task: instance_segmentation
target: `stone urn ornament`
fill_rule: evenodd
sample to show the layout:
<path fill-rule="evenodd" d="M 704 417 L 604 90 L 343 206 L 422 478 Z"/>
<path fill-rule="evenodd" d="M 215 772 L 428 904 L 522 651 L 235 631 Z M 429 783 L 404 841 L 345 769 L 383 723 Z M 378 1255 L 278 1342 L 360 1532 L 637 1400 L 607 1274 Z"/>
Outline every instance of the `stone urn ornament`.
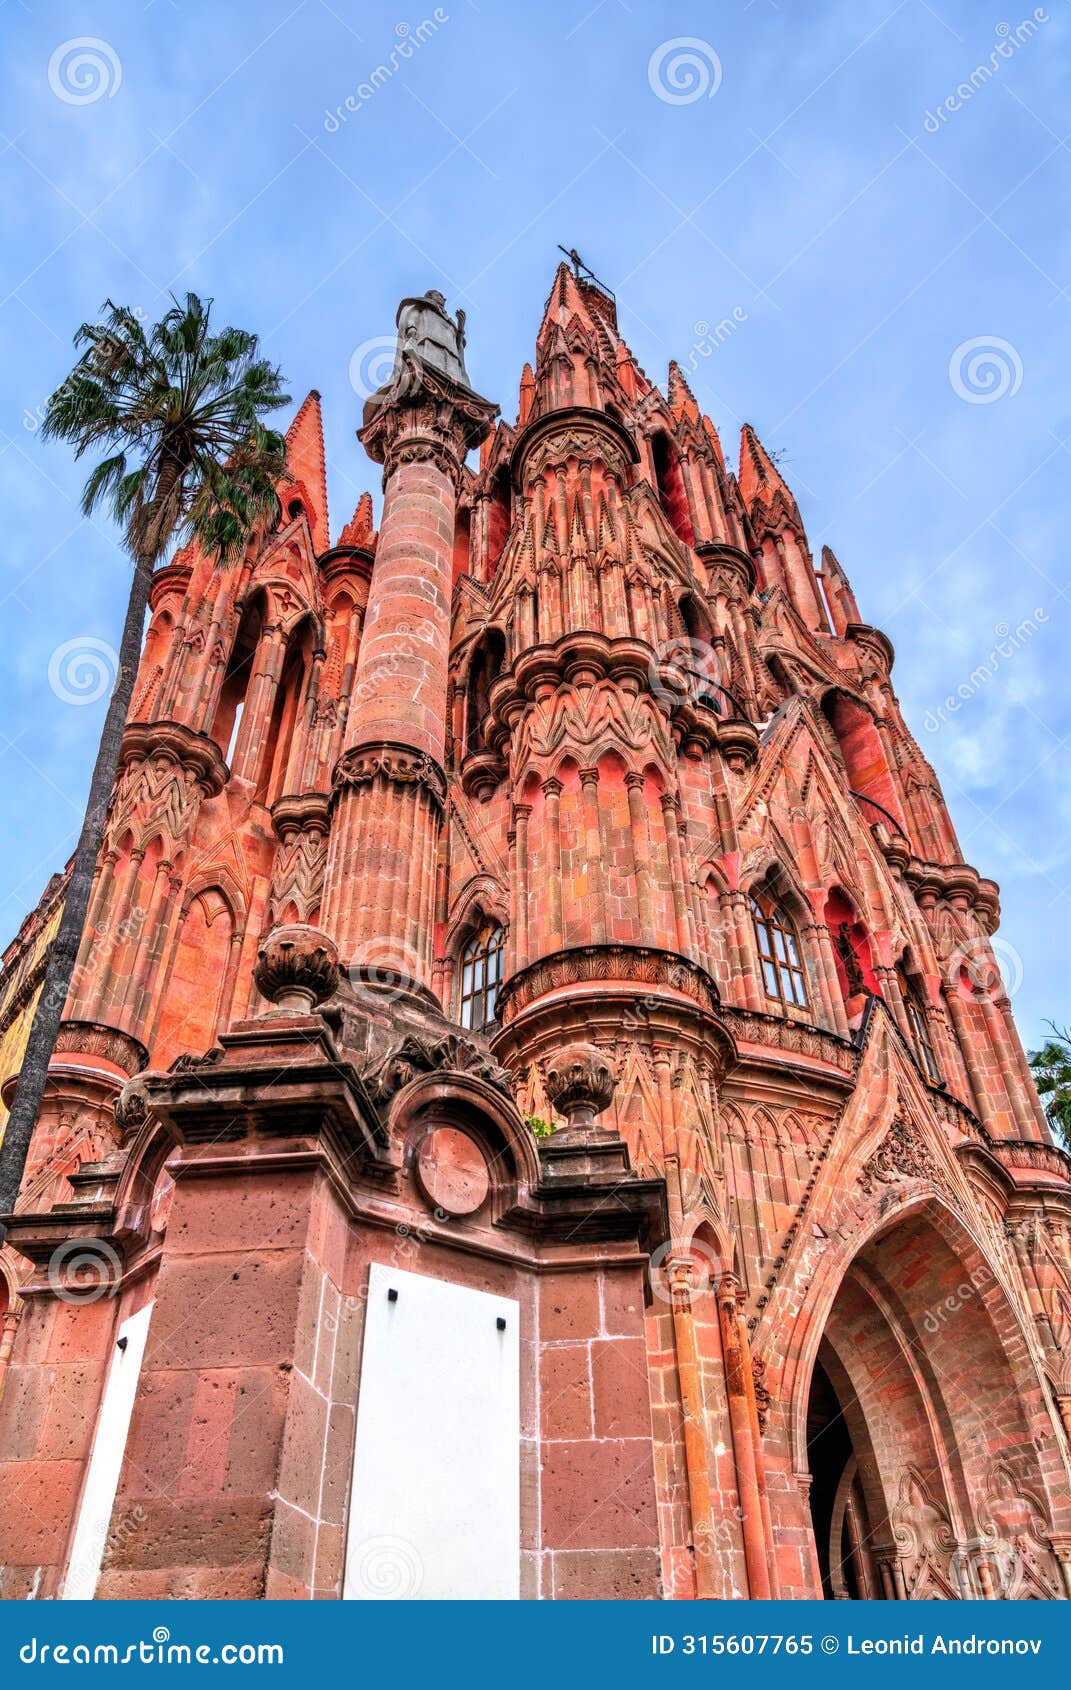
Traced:
<path fill-rule="evenodd" d="M 306 924 L 294 923 L 276 927 L 265 938 L 259 950 L 253 974 L 257 989 L 273 1004 L 273 1013 L 309 1015 L 322 1003 L 334 995 L 340 980 L 338 951 L 332 939 L 319 930 Z"/>
<path fill-rule="evenodd" d="M 547 1062 L 545 1077 L 546 1094 L 554 1109 L 566 1119 L 566 1128 L 557 1137 L 588 1138 L 602 1132 L 595 1118 L 608 1107 L 614 1095 L 616 1079 L 610 1060 L 597 1046 L 585 1043 L 576 1043 L 565 1047 Z"/>

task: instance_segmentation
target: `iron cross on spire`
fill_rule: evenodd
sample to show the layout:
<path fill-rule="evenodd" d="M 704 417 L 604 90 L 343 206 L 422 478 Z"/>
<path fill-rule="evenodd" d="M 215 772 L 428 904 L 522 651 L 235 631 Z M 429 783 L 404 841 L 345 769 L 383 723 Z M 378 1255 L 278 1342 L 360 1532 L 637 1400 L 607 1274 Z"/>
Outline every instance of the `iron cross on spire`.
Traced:
<path fill-rule="evenodd" d="M 581 257 L 575 247 L 571 249 L 565 249 L 559 242 L 558 250 L 564 254 L 572 265 L 575 277 L 578 281 L 582 279 L 592 284 L 611 300 L 615 299 L 613 291 L 603 283 Z"/>

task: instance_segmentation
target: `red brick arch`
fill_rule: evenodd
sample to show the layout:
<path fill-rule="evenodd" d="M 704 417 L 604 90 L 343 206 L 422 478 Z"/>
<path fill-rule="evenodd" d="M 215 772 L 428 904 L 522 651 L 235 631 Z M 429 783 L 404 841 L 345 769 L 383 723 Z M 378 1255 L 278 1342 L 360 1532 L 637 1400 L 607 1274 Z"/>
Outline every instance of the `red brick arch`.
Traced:
<path fill-rule="evenodd" d="M 989 1251 L 942 1198 L 930 1193 L 901 1210 L 893 1220 L 876 1216 L 849 1260 L 830 1249 L 814 1273 L 811 1297 L 788 1340 L 784 1398 L 790 1409 L 793 1467 L 801 1473 L 820 1463 L 808 1445 L 808 1409 L 818 1360 L 835 1391 L 858 1467 L 867 1533 L 874 1558 L 867 1571 L 876 1583 L 880 1558 L 899 1555 L 911 1576 L 941 1579 L 957 1544 L 976 1542 L 986 1533 L 993 1447 L 1000 1447 L 1022 1493 L 1037 1500 L 1042 1532 L 1066 1530 L 1067 1494 L 1044 1472 L 1035 1452 L 1052 1434 L 1050 1411 L 1024 1328 Z M 923 1566 L 925 1542 L 934 1567 Z"/>

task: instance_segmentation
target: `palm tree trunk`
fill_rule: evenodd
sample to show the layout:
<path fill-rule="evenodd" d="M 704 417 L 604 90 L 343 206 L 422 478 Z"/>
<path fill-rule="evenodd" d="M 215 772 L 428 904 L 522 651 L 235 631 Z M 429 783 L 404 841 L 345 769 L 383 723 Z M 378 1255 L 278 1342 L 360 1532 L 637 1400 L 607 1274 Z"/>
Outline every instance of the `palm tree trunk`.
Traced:
<path fill-rule="evenodd" d="M 139 665 L 146 609 L 156 561 L 152 555 L 137 556 L 120 647 L 117 674 L 99 744 L 85 815 L 65 896 L 59 928 L 51 948 L 42 990 L 35 1010 L 13 1104 L 0 1147 L 0 1217 L 14 1210 L 48 1074 L 48 1070 L 77 960 L 109 804 L 116 777 L 122 739 Z"/>

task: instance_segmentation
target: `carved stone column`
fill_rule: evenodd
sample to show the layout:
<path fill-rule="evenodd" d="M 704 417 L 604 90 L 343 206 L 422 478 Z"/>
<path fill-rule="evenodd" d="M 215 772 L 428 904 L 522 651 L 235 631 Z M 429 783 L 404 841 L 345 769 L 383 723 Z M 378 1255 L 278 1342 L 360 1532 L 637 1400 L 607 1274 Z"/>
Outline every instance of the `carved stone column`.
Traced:
<path fill-rule="evenodd" d="M 392 385 L 369 399 L 360 438 L 373 459 L 384 464 L 384 510 L 342 754 L 334 772 L 333 818 L 321 919 L 354 976 L 431 991 L 435 860 L 446 787 L 444 770 L 452 549 L 457 491 L 465 454 L 487 434 L 496 409 L 464 385 L 460 332 L 438 305 L 406 300 L 399 313 L 399 353 Z M 434 317 L 436 340 L 423 343 L 419 324 Z M 442 354 L 452 334 L 456 339 L 457 355 Z"/>

